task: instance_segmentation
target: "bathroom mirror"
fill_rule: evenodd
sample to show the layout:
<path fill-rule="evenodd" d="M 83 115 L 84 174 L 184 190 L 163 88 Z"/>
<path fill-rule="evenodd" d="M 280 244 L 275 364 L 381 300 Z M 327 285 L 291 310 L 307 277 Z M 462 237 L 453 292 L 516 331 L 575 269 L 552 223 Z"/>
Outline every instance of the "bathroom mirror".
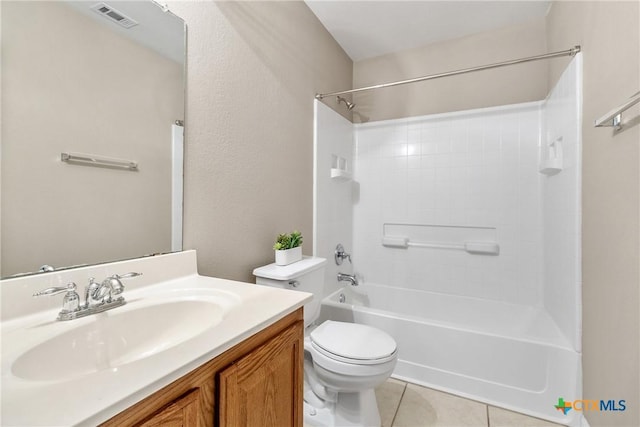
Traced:
<path fill-rule="evenodd" d="M 45 264 L 60 268 L 120 260 L 181 249 L 182 215 L 182 125 L 184 110 L 185 23 L 153 1 L 108 1 L 5 1 L 1 2 L 2 56 L 1 254 L 0 277 L 6 277 L 37 271 Z M 70 161 L 62 161 L 63 153 L 71 154 Z"/>

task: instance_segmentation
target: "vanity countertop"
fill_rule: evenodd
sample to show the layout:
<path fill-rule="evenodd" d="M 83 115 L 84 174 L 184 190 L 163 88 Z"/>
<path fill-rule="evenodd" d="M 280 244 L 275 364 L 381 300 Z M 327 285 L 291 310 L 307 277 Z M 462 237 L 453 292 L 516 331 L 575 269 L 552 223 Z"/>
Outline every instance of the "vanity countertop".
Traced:
<path fill-rule="evenodd" d="M 2 280 L 2 425 L 22 426 L 81 425 L 98 425 L 304 305 L 311 298 L 311 294 L 197 275 L 195 250 L 6 280 Z M 125 281 L 125 305 L 103 313 L 69 321 L 55 321 L 63 295 L 32 299 L 33 293 L 47 287 L 64 285 L 71 281 L 77 282 L 81 296 L 88 277 L 100 278 L 132 271 L 143 272 L 143 277 Z M 101 330 L 100 325 L 119 326 L 126 336 L 112 336 Z M 148 345 L 133 345 L 128 341 L 137 339 L 150 340 Z"/>

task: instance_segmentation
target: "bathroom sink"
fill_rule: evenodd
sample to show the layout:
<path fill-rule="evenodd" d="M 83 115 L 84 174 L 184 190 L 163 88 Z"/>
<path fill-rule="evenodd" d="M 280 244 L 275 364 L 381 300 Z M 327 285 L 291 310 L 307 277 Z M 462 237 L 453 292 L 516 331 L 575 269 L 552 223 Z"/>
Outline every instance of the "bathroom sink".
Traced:
<path fill-rule="evenodd" d="M 224 302 L 218 302 L 214 299 L 191 299 L 165 300 L 140 303 L 134 301 L 120 309 L 104 312 L 87 318 L 76 326 L 72 322 L 66 322 L 71 328 L 29 349 L 16 358 L 11 367 L 12 374 L 22 379 L 38 381 L 65 381 L 105 370 L 117 371 L 119 367 L 163 352 L 203 333 L 221 322 L 228 308 Z"/>
<path fill-rule="evenodd" d="M 38 426 L 61 425 L 69 426 L 100 425 L 127 408 L 169 385 L 206 363 L 220 356 L 270 325 L 293 313 L 311 299 L 310 294 L 197 275 L 197 258 L 194 250 L 173 253 L 4 280 L 0 289 L 2 293 L 0 362 L 1 370 L 0 384 L 2 425 Z M 56 320 L 62 306 L 63 295 L 46 298 L 32 298 L 33 293 L 73 282 L 82 290 L 87 286 L 89 277 L 108 277 L 117 272 L 143 272 L 143 276 L 127 284 L 123 296 L 127 303 L 103 312 L 65 321 Z"/>

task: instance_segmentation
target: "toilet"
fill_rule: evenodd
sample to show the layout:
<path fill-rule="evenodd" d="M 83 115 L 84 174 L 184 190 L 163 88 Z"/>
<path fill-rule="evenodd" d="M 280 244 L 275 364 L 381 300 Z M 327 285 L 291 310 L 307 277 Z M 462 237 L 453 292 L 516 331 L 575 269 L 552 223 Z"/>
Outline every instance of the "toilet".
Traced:
<path fill-rule="evenodd" d="M 317 325 L 323 293 L 326 259 L 317 257 L 305 257 L 300 261 L 284 266 L 270 264 L 253 270 L 257 284 L 313 293 L 313 300 L 304 305 L 305 336 L 304 341 L 304 423 L 310 426 L 380 426 L 381 422 L 374 392 L 374 388 L 385 381 L 391 375 L 397 360 L 397 346 L 393 338 L 386 333 L 371 326 L 328 320 Z"/>

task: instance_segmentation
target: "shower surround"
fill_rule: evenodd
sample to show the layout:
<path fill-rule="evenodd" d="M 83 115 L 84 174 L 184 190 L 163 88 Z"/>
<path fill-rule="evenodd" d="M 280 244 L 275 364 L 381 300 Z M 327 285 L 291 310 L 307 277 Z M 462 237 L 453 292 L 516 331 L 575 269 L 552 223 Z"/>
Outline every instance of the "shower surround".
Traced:
<path fill-rule="evenodd" d="M 332 248 L 340 241 L 353 254 L 353 270 L 361 276 L 361 286 L 342 289 L 334 277 L 338 267 L 328 269 L 323 317 L 369 324 L 389 332 L 398 341 L 399 361 L 394 376 L 572 426 L 586 425 L 583 416 L 575 411 L 563 412 L 554 407 L 560 396 L 568 401 L 582 398 L 581 366 L 580 185 L 581 172 L 582 56 L 577 54 L 545 101 L 353 125 L 316 100 L 314 221 L 315 255 L 333 260 Z M 499 244 L 499 254 L 479 254 L 453 248 L 383 246 L 383 236 L 397 242 L 463 247 L 466 242 L 490 242 Z M 329 170 L 336 155 L 348 159 L 354 181 L 332 179 Z M 350 272 L 351 265 L 339 267 Z"/>

